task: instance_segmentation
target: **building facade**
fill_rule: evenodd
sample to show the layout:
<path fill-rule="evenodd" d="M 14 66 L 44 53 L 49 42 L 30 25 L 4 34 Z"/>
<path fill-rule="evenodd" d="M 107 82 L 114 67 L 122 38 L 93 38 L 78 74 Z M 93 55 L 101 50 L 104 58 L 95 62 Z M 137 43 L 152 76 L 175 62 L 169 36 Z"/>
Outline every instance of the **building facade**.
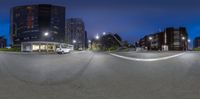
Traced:
<path fill-rule="evenodd" d="M 156 33 L 144 36 L 141 40 L 140 38 L 139 45 L 140 46 L 146 49 L 151 50 L 161 50 L 162 48 L 163 43 L 164 45 L 164 35 L 163 34 L 165 33 L 161 32 L 157 32 L 159 33 Z"/>
<path fill-rule="evenodd" d="M 153 50 L 164 50 L 168 51 L 169 50 L 174 51 L 172 50 L 176 51 L 179 51 L 188 50 L 188 34 L 186 30 L 187 29 L 183 27 L 177 28 L 169 27 L 171 28 L 166 28 L 163 32 L 153 33 L 155 34 L 146 35 L 144 38 L 140 39 L 139 44 L 140 46 L 146 48 L 144 49 Z"/>
<path fill-rule="evenodd" d="M 14 46 L 20 46 L 22 42 L 29 42 L 33 41 L 33 42 L 37 41 L 50 42 L 64 42 L 65 30 L 65 7 L 52 5 L 46 4 L 41 4 L 37 5 L 32 5 L 18 6 L 11 9 L 10 23 L 10 27 L 11 45 Z"/>
<path fill-rule="evenodd" d="M 87 41 L 88 43 L 87 36 L 87 32 L 85 30 L 85 26 L 83 20 L 78 18 L 71 18 L 66 20 L 65 29 L 65 41 L 69 44 L 75 45 L 74 46 L 74 48 L 77 49 L 86 49 L 87 47 Z"/>
<path fill-rule="evenodd" d="M 200 37 L 196 37 L 194 40 L 194 48 L 200 48 Z"/>
<path fill-rule="evenodd" d="M 4 37 L 0 36 L 0 48 L 6 48 L 7 42 L 7 41 Z"/>

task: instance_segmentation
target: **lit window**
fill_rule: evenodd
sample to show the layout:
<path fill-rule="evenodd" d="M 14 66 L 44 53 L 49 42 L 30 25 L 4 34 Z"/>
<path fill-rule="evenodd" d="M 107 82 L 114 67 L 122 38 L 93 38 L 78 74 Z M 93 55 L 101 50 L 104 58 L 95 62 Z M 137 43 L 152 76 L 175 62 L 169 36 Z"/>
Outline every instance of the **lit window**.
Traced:
<path fill-rule="evenodd" d="M 53 26 L 53 28 L 58 29 L 60 29 L 56 26 Z"/>
<path fill-rule="evenodd" d="M 45 50 L 46 49 L 46 45 L 41 45 L 40 48 L 41 50 Z"/>
<path fill-rule="evenodd" d="M 29 9 L 29 10 L 33 8 L 29 6 L 29 7 L 26 8 Z"/>
<path fill-rule="evenodd" d="M 16 17 L 19 17 L 21 15 L 18 13 L 16 13 Z"/>
<path fill-rule="evenodd" d="M 32 50 L 34 51 L 39 50 L 39 45 L 32 45 Z"/>
<path fill-rule="evenodd" d="M 58 34 L 59 33 L 55 31 L 54 34 Z"/>

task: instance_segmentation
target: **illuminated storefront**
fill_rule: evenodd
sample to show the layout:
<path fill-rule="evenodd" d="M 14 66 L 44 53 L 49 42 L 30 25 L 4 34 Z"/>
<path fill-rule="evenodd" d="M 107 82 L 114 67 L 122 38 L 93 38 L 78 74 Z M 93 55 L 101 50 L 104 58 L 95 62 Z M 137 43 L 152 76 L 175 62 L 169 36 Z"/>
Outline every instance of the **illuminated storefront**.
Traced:
<path fill-rule="evenodd" d="M 40 41 L 42 42 L 38 41 L 34 41 L 36 42 L 25 42 L 21 43 L 21 51 L 24 52 L 55 52 L 56 50 L 56 46 L 60 44 L 61 43 L 53 42 L 46 42 Z"/>

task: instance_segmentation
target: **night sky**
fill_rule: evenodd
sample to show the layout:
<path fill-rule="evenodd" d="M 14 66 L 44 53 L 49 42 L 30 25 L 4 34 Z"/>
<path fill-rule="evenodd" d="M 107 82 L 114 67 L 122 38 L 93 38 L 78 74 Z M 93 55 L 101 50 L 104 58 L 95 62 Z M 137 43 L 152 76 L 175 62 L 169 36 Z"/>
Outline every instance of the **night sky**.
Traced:
<path fill-rule="evenodd" d="M 0 35 L 5 35 L 8 39 L 9 33 L 9 12 L 10 8 L 18 5 L 35 4 L 43 3 L 44 4 L 52 4 L 64 6 L 66 7 L 66 18 L 82 18 L 85 23 L 89 38 L 94 37 L 97 33 L 108 32 L 117 32 L 121 35 L 123 39 L 132 42 L 137 40 L 142 37 L 146 34 L 148 34 L 162 30 L 166 27 L 176 27 L 183 26 L 187 28 L 189 34 L 189 38 L 192 39 L 197 36 L 200 36 L 200 0 L 0 0 Z"/>

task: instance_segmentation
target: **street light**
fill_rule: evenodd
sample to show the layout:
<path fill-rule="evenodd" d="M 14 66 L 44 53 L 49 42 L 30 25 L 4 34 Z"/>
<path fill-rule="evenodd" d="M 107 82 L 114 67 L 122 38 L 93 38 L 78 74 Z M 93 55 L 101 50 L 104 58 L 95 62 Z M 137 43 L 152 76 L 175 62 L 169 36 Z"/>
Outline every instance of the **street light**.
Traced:
<path fill-rule="evenodd" d="M 182 37 L 182 40 L 185 40 L 185 37 Z"/>
<path fill-rule="evenodd" d="M 149 36 L 149 40 L 152 40 L 154 38 L 150 37 Z"/>
<path fill-rule="evenodd" d="M 150 42 L 150 51 L 151 49 L 151 45 L 153 37 L 152 39 L 151 35 L 149 38 Z"/>
<path fill-rule="evenodd" d="M 192 40 L 188 39 L 188 43 L 192 42 L 190 41 Z"/>
<path fill-rule="evenodd" d="M 188 41 L 188 45 L 190 45 L 191 40 L 190 39 L 186 40 Z M 188 46 L 187 48 L 188 50 L 190 46 Z"/>
<path fill-rule="evenodd" d="M 106 35 L 106 32 L 103 32 L 103 35 Z"/>
<path fill-rule="evenodd" d="M 88 40 L 88 43 L 91 43 L 91 40 Z"/>
<path fill-rule="evenodd" d="M 77 41 L 75 40 L 73 40 L 74 45 Z"/>
<path fill-rule="evenodd" d="M 74 49 L 77 49 L 77 44 L 76 43 L 77 41 L 76 40 L 72 40 L 73 46 L 74 44 Z"/>
<path fill-rule="evenodd" d="M 99 39 L 99 35 L 97 34 L 95 38 L 98 40 Z"/>
<path fill-rule="evenodd" d="M 49 34 L 50 33 L 46 32 L 45 31 L 44 36 L 48 36 Z"/>
<path fill-rule="evenodd" d="M 185 49 L 185 45 L 186 46 L 184 41 L 185 41 L 186 38 L 184 36 L 181 38 L 183 41 L 183 46 L 182 44 L 183 48 L 182 47 L 183 51 L 188 49 Z"/>

